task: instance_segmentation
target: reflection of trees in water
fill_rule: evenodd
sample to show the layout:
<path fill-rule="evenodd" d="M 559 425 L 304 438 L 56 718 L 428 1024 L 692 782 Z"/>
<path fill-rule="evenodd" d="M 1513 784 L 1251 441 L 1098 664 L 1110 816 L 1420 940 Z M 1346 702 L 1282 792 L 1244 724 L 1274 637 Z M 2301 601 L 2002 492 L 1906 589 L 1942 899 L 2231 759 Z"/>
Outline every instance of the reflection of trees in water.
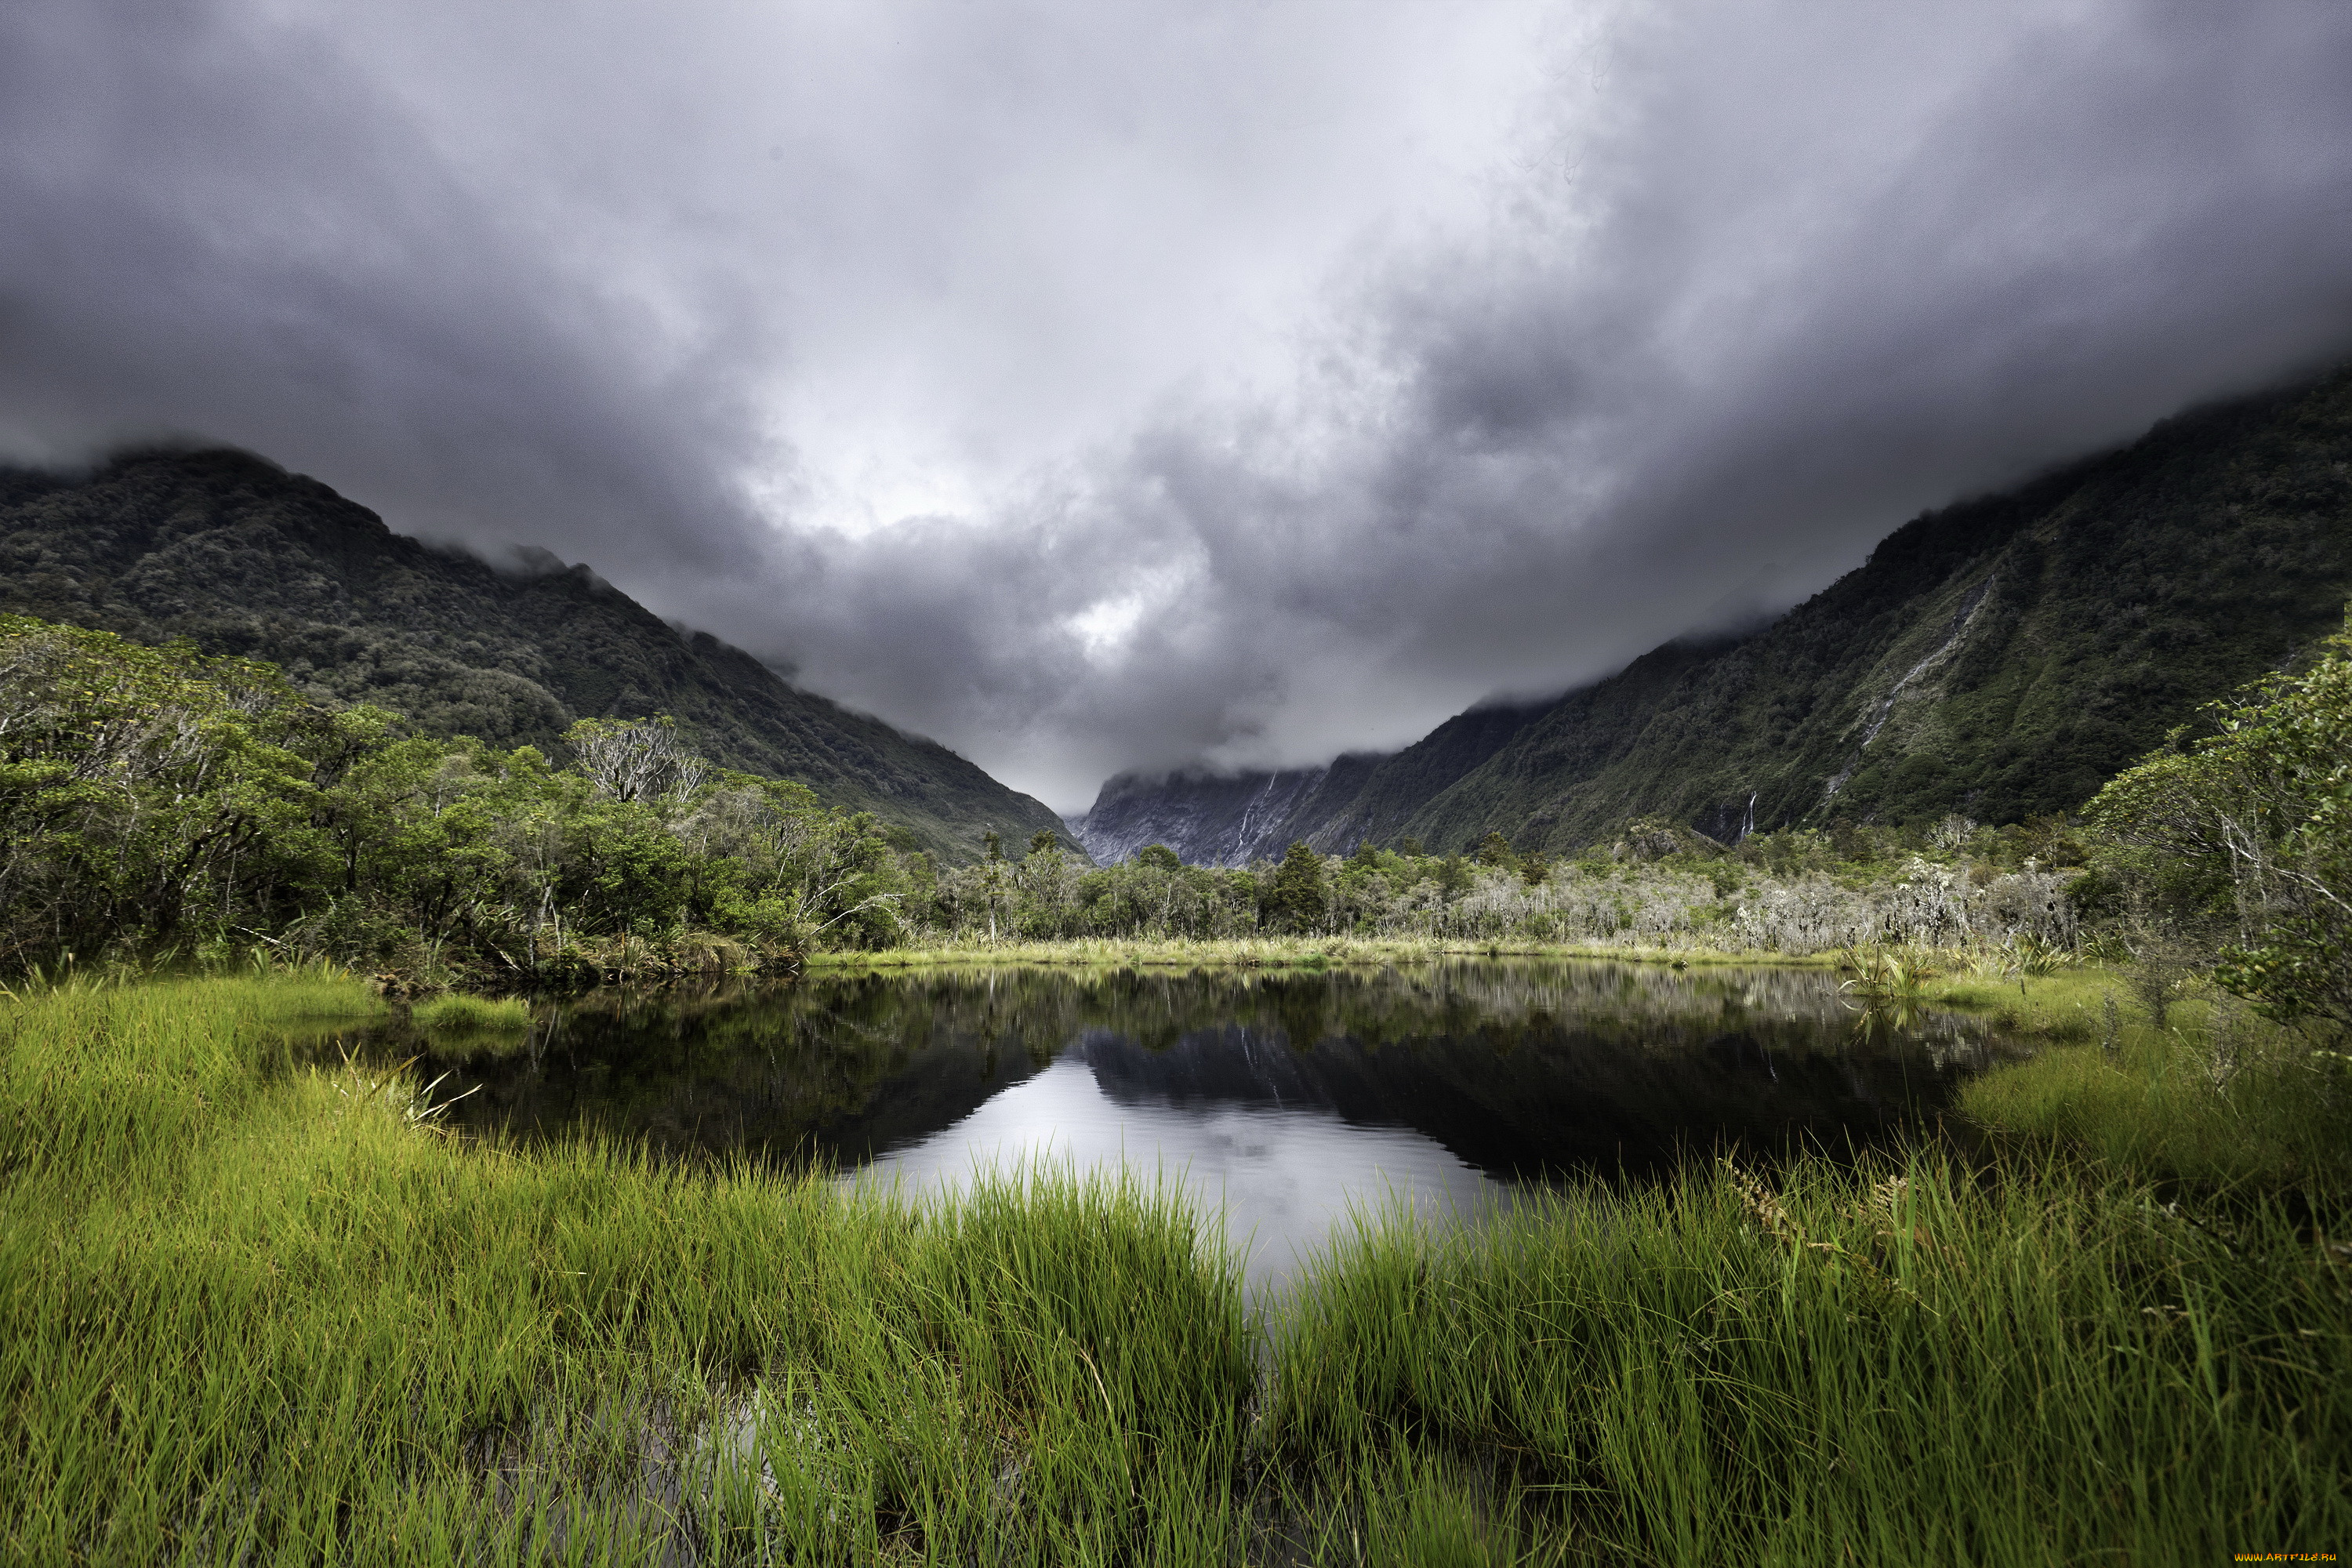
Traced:
<path fill-rule="evenodd" d="M 1739 1061 L 1779 1075 L 1777 1061 L 1925 1048 L 1925 1068 L 1938 1074 L 1979 1050 L 1971 1026 L 1942 1015 L 1894 1017 L 1854 1008 L 1825 972 L 1783 969 L 1675 970 L 1654 965 L 1507 960 L 1333 971 L 960 971 L 595 992 L 542 1008 L 524 1051 L 496 1061 L 459 1062 L 450 1089 L 481 1088 L 452 1113 L 473 1126 L 548 1131 L 587 1121 L 678 1149 L 859 1156 L 951 1122 L 1081 1040 L 1117 1040 L 1124 1060 L 1240 1038 L 1328 1058 L 1325 1070 L 1356 1083 L 1428 1079 L 1499 1115 L 1509 1110 L 1482 1082 L 1561 1085 L 1560 1050 L 1580 1052 L 1575 1076 L 1593 1093 L 1658 1101 L 1671 1093 L 1717 1099 Z M 1513 1068 L 1508 1059 L 1533 1042 L 1545 1059 Z M 1862 1074 L 1849 1072 L 1851 1097 L 1874 1098 Z"/>

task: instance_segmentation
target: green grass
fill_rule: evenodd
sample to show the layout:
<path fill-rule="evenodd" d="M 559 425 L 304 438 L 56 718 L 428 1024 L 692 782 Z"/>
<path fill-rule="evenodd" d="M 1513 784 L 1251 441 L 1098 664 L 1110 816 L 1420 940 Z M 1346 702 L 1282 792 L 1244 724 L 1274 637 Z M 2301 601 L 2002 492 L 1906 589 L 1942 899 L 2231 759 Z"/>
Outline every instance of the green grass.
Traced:
<path fill-rule="evenodd" d="M 2333 1547 L 2352 1527 L 2342 1468 L 2352 1448 L 2352 1316 L 2344 1252 L 2302 1235 L 2282 1205 L 2252 1205 L 2221 1232 L 2163 1210 L 2131 1183 L 2086 1184 L 2060 1165 L 2013 1163 L 1984 1179 L 1924 1152 L 1897 1166 L 1797 1165 L 1776 1189 L 1731 1171 L 1701 1169 L 1639 1195 L 1575 1193 L 1470 1232 L 1426 1233 L 1403 1215 L 1380 1215 L 1348 1237 L 1279 1327 L 1271 1445 L 1304 1469 L 1369 1472 L 1409 1459 L 1454 1518 L 1481 1521 L 1465 1562 L 1545 1551 L 1566 1562 L 1954 1564 L 2052 1563 L 2210 1563 L 2236 1550 Z"/>
<path fill-rule="evenodd" d="M 2197 981 L 2168 1008 L 2160 1028 L 2134 998 L 2128 976 L 2117 970 L 2086 965 L 2006 983 L 1961 978 L 1927 982 L 1922 993 L 1927 1004 L 1988 1012 L 2005 1034 L 2033 1047 L 2032 1058 L 1986 1072 L 1962 1087 L 1958 1103 L 1963 1115 L 1987 1130 L 2087 1154 L 2119 1171 L 2212 1185 L 2301 1190 L 2352 1198 L 2352 1074 L 2340 1056 L 2313 1051 L 2313 1037 L 2262 1021 L 2236 1001 Z"/>
<path fill-rule="evenodd" d="M 438 1045 L 446 1041 L 470 1042 L 477 1037 L 510 1038 L 529 1029 L 532 1016 L 529 1004 L 519 998 L 492 999 L 459 992 L 416 1003 L 410 1010 L 411 1022 Z"/>
<path fill-rule="evenodd" d="M 1216 1233 L 1166 1189 L 1027 1170 L 945 1199 L 738 1169 L 684 1171 L 595 1141 L 522 1152 L 446 1136 L 410 1076 L 352 1066 L 336 1040 L 382 1010 L 357 984 L 320 975 L 59 988 L 5 1003 L 0 1029 L 0 1562 L 647 1562 L 668 1542 L 709 1562 L 2212 1563 L 2230 1551 L 2334 1545 L 2352 1526 L 2340 1473 L 2352 1444 L 2352 1257 L 2270 1200 L 2236 1194 L 2227 1210 L 2168 1209 L 2131 1180 L 2047 1155 L 1974 1173 L 1931 1152 L 1859 1173 L 1800 1161 L 1763 1185 L 1716 1168 L 1644 1194 L 1574 1193 L 1472 1232 L 1441 1235 L 1382 1213 L 1343 1239 L 1261 1340 Z"/>
<path fill-rule="evenodd" d="M 1162 1192 L 1031 1173 L 943 1205 L 742 1173 L 692 1176 L 595 1142 L 526 1157 L 437 1136 L 408 1079 L 295 1065 L 272 1026 L 362 1022 L 373 1004 L 357 989 L 223 980 L 53 993 L 16 1005 L 5 1020 L 5 1182 L 0 1184 L 1 1558 L 13 1563 L 640 1560 L 660 1538 L 795 1545 L 861 1560 L 887 1541 L 938 1561 L 973 1552 L 1076 1563 L 1140 1550 L 1169 1562 L 1227 1505 L 1253 1345 L 1233 1267 L 1201 1250 L 1191 1215 Z"/>

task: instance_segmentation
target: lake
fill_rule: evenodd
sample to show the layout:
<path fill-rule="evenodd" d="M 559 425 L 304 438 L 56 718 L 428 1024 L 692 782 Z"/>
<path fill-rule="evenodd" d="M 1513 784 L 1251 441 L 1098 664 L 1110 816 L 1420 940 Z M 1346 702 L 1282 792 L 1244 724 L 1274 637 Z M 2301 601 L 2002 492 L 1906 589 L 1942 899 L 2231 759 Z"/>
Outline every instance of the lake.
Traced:
<path fill-rule="evenodd" d="M 1405 1202 L 1441 1224 L 1561 1179 L 1651 1180 L 1728 1143 L 1766 1155 L 1802 1142 L 1837 1152 L 1879 1144 L 1947 1104 L 1958 1081 L 1988 1062 L 1996 1043 L 1979 1019 L 1864 1009 L 1821 969 L 1704 968 L 1565 961 L 1463 960 L 1373 969 L 1244 971 L 961 969 L 648 990 L 604 990 L 538 1005 L 527 1035 L 460 1046 L 391 1031 L 378 1048 L 425 1057 L 449 1124 L 523 1141 L 597 1127 L 681 1159 L 740 1158 L 786 1168 L 824 1163 L 850 1179 L 954 1184 L 992 1164 L 1045 1161 L 1165 1172 L 1223 1216 L 1255 1291 L 1276 1289 L 1354 1206 Z"/>

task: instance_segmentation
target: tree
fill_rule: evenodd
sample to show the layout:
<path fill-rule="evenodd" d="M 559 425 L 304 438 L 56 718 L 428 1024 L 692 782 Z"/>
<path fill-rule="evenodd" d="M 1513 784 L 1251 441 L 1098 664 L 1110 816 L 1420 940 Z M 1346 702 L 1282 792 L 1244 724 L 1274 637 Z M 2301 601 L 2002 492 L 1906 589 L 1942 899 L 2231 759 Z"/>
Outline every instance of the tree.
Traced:
<path fill-rule="evenodd" d="M 583 767 L 553 769 L 538 752 L 407 735 L 396 716 L 375 709 L 320 710 L 268 667 L 20 617 L 0 617 L 0 970 L 99 957 L 149 958 L 174 951 L 215 958 L 253 949 L 322 954 L 428 973 L 542 972 L 584 941 L 667 939 L 692 931 L 756 938 L 763 958 L 815 944 L 879 946 L 901 940 L 905 873 L 874 819 L 829 810 L 801 784 L 705 769 L 666 721 L 587 721 L 572 733 Z"/>
<path fill-rule="evenodd" d="M 1063 934 L 1076 890 L 1076 880 L 1057 836 L 1043 828 L 1033 835 L 1029 852 L 1013 874 L 1023 908 L 1023 934 L 1047 940 Z"/>
<path fill-rule="evenodd" d="M 1505 835 L 1498 830 L 1490 830 L 1479 843 L 1476 852 L 1477 860 L 1481 865 L 1492 868 L 1516 868 L 1517 858 Z"/>
<path fill-rule="evenodd" d="M 1265 911 L 1276 929 L 1301 931 L 1313 931 L 1322 924 L 1328 908 L 1320 859 L 1304 841 L 1293 841 L 1271 879 L 1265 896 Z"/>
<path fill-rule="evenodd" d="M 184 643 L 150 649 L 106 633 L 0 616 L 0 962 L 23 963 L 74 952 L 91 956 L 112 944 L 151 945 L 175 938 L 184 915 L 209 931 L 258 917 L 248 906 L 269 901 L 279 883 L 319 876 L 332 849 L 313 826 L 315 765 L 296 748 L 318 745 L 323 720 L 269 667 L 202 656 Z"/>
<path fill-rule="evenodd" d="M 1475 879 L 1465 858 L 1457 854 L 1447 857 L 1435 867 L 1433 879 L 1445 902 L 1454 902 L 1465 895 L 1474 884 Z"/>
<path fill-rule="evenodd" d="M 2175 862 L 2174 880 L 2191 893 L 2214 889 L 2237 935 L 2222 948 L 2216 978 L 2266 1016 L 2285 1022 L 2321 1020 L 2352 1030 L 2352 635 L 2329 638 L 2318 661 L 2303 675 L 2273 674 L 2245 689 L 2240 705 L 2215 704 L 2221 731 L 2184 750 L 2175 743 L 2111 781 L 2085 811 L 2089 823 L 2115 838 Z"/>
<path fill-rule="evenodd" d="M 651 719 L 616 720 L 584 719 L 575 722 L 564 735 L 582 769 L 603 794 L 624 803 L 688 797 L 709 777 L 709 764 L 688 747 L 672 717 L 662 715 Z"/>

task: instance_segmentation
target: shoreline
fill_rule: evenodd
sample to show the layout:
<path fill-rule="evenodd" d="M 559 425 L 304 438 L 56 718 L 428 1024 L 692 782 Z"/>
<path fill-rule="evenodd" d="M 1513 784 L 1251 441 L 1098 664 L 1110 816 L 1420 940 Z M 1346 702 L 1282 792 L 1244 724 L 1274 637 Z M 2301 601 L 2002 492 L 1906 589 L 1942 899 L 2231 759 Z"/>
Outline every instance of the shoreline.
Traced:
<path fill-rule="evenodd" d="M 1797 954 L 1706 948 L 1546 943 L 1510 940 L 1277 937 L 1259 939 L 1168 939 L 1152 941 L 1075 939 L 813 952 L 803 958 L 803 973 L 961 967 L 992 964 L 1047 967 L 1218 968 L 1342 968 L 1459 959 L 1528 959 L 1657 964 L 1671 967 L 1832 967 L 1840 961 L 1835 953 Z"/>

